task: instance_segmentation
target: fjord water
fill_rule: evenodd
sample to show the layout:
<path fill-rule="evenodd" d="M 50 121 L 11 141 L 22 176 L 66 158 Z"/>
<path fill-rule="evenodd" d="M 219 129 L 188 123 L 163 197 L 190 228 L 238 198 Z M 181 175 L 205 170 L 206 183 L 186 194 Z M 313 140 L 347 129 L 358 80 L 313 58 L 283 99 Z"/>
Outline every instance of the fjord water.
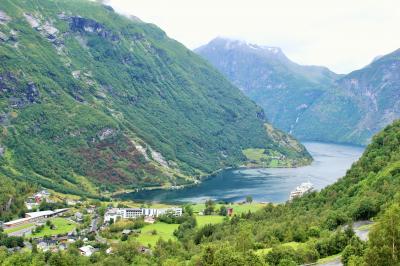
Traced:
<path fill-rule="evenodd" d="M 308 166 L 297 168 L 285 168 L 273 169 L 269 168 L 239 169 L 228 169 L 220 172 L 215 176 L 204 181 L 198 185 L 177 190 L 149 190 L 126 194 L 121 197 L 128 199 L 144 201 L 153 201 L 170 203 L 177 202 L 202 202 L 208 199 L 221 200 L 231 202 L 243 201 L 247 195 L 251 195 L 255 201 L 264 202 L 283 202 L 287 200 L 291 191 L 303 182 L 309 181 L 314 184 L 315 189 L 319 190 L 330 184 L 334 183 L 337 179 L 343 176 L 350 167 L 361 155 L 364 149 L 363 147 L 322 143 L 314 142 L 303 143 L 314 158 L 314 162 Z"/>

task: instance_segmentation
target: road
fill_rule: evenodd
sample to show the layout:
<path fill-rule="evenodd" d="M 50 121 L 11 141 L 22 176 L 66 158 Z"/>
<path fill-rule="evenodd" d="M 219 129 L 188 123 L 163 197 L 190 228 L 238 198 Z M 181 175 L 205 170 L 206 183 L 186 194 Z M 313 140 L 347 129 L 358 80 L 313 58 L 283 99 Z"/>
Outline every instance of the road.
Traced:
<path fill-rule="evenodd" d="M 354 222 L 353 227 L 353 229 L 356 235 L 357 236 L 363 241 L 367 241 L 368 239 L 368 235 L 370 228 L 371 227 L 364 227 L 367 225 L 371 225 L 373 222 L 366 220 L 364 221 L 360 221 Z M 340 257 L 328 262 L 320 264 L 316 264 L 319 266 L 341 266 L 343 265 L 341 261 Z"/>
<path fill-rule="evenodd" d="M 95 215 L 91 222 L 90 228 L 90 232 L 97 232 L 97 229 L 98 217 L 96 216 Z"/>
<path fill-rule="evenodd" d="M 373 223 L 374 222 L 368 221 L 358 221 L 353 224 L 354 231 L 355 233 L 361 240 L 366 241 L 368 240 L 368 234 L 370 229 L 369 227 L 362 229 L 359 228 L 365 225 L 369 225 Z"/>
<path fill-rule="evenodd" d="M 322 264 L 316 264 L 319 266 L 341 266 L 344 264 L 341 261 L 340 257 L 336 259 Z"/>

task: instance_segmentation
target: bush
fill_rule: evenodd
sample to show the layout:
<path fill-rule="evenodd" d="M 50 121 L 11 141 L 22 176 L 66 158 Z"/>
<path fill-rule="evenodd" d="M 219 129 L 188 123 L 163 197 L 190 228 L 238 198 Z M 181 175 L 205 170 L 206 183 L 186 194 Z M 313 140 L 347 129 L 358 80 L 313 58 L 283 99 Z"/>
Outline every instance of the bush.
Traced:
<path fill-rule="evenodd" d="M 267 263 L 272 266 L 279 265 L 286 265 L 280 263 L 290 263 L 295 262 L 294 266 L 295 265 L 303 263 L 303 260 L 296 250 L 295 251 L 292 247 L 280 245 L 278 246 L 273 248 L 272 251 L 267 254 L 265 260 L 266 258 Z M 291 265 L 293 264 L 289 264 L 287 265 Z"/>

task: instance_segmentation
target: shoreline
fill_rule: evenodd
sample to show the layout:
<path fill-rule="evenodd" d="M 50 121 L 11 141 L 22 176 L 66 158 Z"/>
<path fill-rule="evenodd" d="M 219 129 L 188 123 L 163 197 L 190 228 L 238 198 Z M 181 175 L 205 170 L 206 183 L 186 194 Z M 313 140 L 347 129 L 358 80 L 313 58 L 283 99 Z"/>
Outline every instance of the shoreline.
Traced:
<path fill-rule="evenodd" d="M 117 199 L 121 198 L 120 196 L 133 193 L 136 193 L 140 191 L 144 191 L 159 190 L 163 191 L 174 190 L 178 190 L 199 185 L 204 181 L 215 177 L 219 173 L 226 170 L 233 169 L 238 169 L 236 170 L 245 169 L 255 169 L 260 168 L 267 169 L 271 169 L 294 168 L 299 168 L 307 166 L 311 164 L 315 160 L 312 158 L 309 163 L 302 164 L 295 166 L 291 166 L 293 167 L 283 165 L 275 167 L 268 167 L 258 164 L 240 165 L 236 167 L 232 167 L 232 166 L 219 169 L 209 174 L 200 175 L 199 179 L 195 179 L 193 183 L 176 186 L 164 187 L 166 186 L 150 187 L 146 187 L 126 190 L 112 193 L 110 196 L 113 199 Z"/>

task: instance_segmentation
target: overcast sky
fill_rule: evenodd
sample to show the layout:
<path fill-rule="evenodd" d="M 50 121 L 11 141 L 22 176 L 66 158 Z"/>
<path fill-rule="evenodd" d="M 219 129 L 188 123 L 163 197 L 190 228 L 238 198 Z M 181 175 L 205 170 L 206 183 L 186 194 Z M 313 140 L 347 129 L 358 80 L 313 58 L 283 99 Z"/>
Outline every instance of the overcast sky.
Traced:
<path fill-rule="evenodd" d="M 339 73 L 346 73 L 367 65 L 376 56 L 388 53 L 400 47 L 400 0 L 242 0 L 133 0 L 108 0 L 117 11 L 134 15 L 146 22 L 150 22 L 159 26 L 171 37 L 179 41 L 191 49 L 207 43 L 212 39 L 218 36 L 236 38 L 261 45 L 277 46 L 282 48 L 286 55 L 294 61 L 303 64 L 324 65 Z"/>

